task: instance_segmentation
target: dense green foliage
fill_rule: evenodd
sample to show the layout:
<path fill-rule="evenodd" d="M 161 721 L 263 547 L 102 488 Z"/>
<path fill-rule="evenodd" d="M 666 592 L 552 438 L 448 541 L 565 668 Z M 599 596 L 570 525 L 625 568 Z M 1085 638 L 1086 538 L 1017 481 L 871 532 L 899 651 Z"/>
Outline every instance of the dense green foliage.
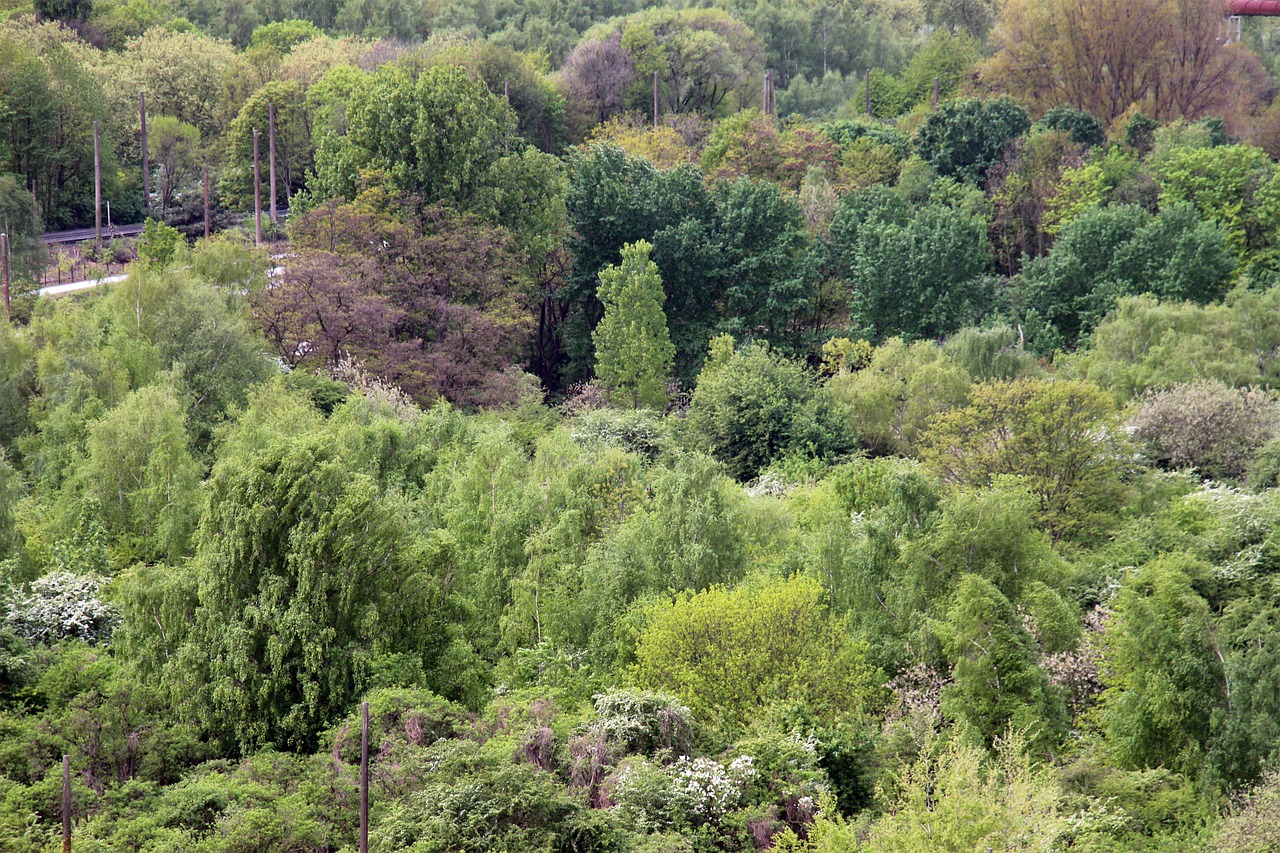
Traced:
<path fill-rule="evenodd" d="M 1204 0 L 1131 0 L 1121 13 L 1093 0 L 649 3 L 638 0 L 104 0 L 0 4 L 0 229 L 11 237 L 12 308 L 0 318 L 0 851 L 58 850 L 61 755 L 70 755 L 76 851 L 350 851 L 356 849 L 360 702 L 371 706 L 371 850 L 641 853 L 1249 850 L 1274 848 L 1280 749 L 1280 426 L 1280 110 L 1274 25 L 1247 18 L 1240 42 L 1222 40 L 1221 8 Z M 94 223 L 94 126 L 113 225 L 147 220 L 138 238 L 45 248 L 39 231 Z M 37 296 L 42 277 L 96 276 L 107 262 L 126 276 L 70 297 Z M 253 244 L 255 189 L 264 209 L 291 208 Z M 203 236 L 206 167 L 214 237 Z"/>

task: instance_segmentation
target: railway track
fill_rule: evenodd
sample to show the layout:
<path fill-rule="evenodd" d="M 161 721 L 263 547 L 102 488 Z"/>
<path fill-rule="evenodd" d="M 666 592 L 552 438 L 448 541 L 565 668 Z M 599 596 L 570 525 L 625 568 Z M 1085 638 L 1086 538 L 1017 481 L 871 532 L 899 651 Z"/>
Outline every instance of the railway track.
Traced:
<path fill-rule="evenodd" d="M 95 239 L 96 233 L 93 227 L 56 232 L 46 232 L 41 236 L 45 244 L 62 244 L 83 242 Z M 104 240 L 120 237 L 130 237 L 139 235 L 143 232 L 144 224 L 134 224 L 130 225 L 114 225 L 101 231 Z"/>

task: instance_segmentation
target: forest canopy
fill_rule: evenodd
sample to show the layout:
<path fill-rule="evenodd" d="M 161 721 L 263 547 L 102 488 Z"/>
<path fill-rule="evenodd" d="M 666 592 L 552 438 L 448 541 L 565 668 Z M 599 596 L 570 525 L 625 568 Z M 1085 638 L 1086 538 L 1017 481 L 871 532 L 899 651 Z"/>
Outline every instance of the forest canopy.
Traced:
<path fill-rule="evenodd" d="M 260 0 L 0 0 L 0 230 L 9 235 L 9 300 L 0 323 L 0 850 L 61 850 L 62 755 L 68 758 L 76 851 L 357 850 L 361 704 L 370 710 L 370 850 L 691 853 L 879 851 L 1243 851 L 1275 848 L 1280 796 L 1280 610 L 1275 606 L 1280 490 L 1280 41 L 1269 17 L 1228 23 L 1210 0 L 909 2 Z M 94 134 L 107 233 L 63 246 L 40 235 L 96 223 Z M 64 297 L 40 291 L 71 276 L 98 284 Z"/>

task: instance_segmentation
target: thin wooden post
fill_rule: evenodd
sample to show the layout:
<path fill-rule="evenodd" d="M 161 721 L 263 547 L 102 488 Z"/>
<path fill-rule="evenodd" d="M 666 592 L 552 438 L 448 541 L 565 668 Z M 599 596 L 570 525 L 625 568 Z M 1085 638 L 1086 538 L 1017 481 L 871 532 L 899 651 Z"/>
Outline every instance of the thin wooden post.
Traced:
<path fill-rule="evenodd" d="M 140 90 L 139 94 L 140 106 L 140 131 L 142 174 L 144 197 L 144 212 L 150 212 L 150 177 L 148 141 L 146 115 L 145 90 Z"/>
<path fill-rule="evenodd" d="M 69 755 L 64 754 L 62 760 L 62 853 L 71 853 L 71 796 Z"/>
<path fill-rule="evenodd" d="M 7 233 L 0 233 L 0 286 L 2 286 L 3 302 L 6 319 L 11 319 L 10 304 L 9 259 L 9 239 Z"/>
<path fill-rule="evenodd" d="M 253 167 L 255 226 L 255 245 L 261 245 L 262 241 L 260 184 L 259 131 L 255 129 L 253 133 L 253 156 L 254 160 Z"/>
<path fill-rule="evenodd" d="M 95 213 L 95 242 L 98 253 L 101 254 L 102 244 L 101 197 L 101 169 L 99 139 L 99 122 L 94 120 L 93 125 L 94 163 Z"/>
<path fill-rule="evenodd" d="M 937 110 L 939 95 L 939 76 L 935 75 L 933 83 L 932 108 L 934 112 Z"/>
<path fill-rule="evenodd" d="M 510 101 L 509 90 L 509 81 L 504 81 L 504 98 Z"/>
<path fill-rule="evenodd" d="M 362 702 L 361 709 L 361 753 L 359 853 L 368 853 L 368 798 L 369 776 L 369 727 L 368 702 Z"/>
<path fill-rule="evenodd" d="M 659 97 L 659 73 L 655 70 L 653 74 L 653 126 L 656 131 L 658 127 Z"/>
<path fill-rule="evenodd" d="M 210 194 L 209 169 L 206 164 L 203 168 L 203 191 L 204 213 L 204 236 L 207 240 L 210 235 Z"/>
<path fill-rule="evenodd" d="M 269 103 L 269 169 L 270 219 L 272 223 L 278 223 L 277 210 L 276 163 L 275 122 L 275 108 L 273 103 Z"/>

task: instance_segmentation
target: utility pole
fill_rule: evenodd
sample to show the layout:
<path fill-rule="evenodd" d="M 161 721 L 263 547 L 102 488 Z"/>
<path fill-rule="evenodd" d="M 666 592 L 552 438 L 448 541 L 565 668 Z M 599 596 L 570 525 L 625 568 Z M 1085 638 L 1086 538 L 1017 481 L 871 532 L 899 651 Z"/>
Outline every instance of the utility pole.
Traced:
<path fill-rule="evenodd" d="M 71 811 L 72 803 L 71 799 L 70 778 L 69 755 L 64 753 L 62 761 L 62 849 L 63 853 L 71 853 Z"/>
<path fill-rule="evenodd" d="M 99 137 L 99 122 L 94 120 L 93 125 L 94 140 L 94 176 L 95 198 L 95 241 L 97 250 L 100 256 L 102 249 L 101 191 L 101 171 Z"/>
<path fill-rule="evenodd" d="M 145 90 L 140 90 L 139 94 L 140 106 L 140 126 L 141 132 L 140 136 L 141 148 L 142 176 L 144 195 L 144 213 L 150 213 L 150 180 L 149 157 L 146 115 Z"/>
<path fill-rule="evenodd" d="M 209 169 L 206 164 L 203 168 L 203 191 L 204 213 L 204 236 L 206 240 L 210 237 L 210 198 Z"/>
<path fill-rule="evenodd" d="M 273 103 L 269 103 L 269 167 L 270 219 L 273 224 L 278 222 L 277 211 L 276 166 L 275 117 L 275 108 Z"/>
<path fill-rule="evenodd" d="M 3 301 L 6 319 L 11 319 L 10 302 L 9 259 L 9 241 L 7 233 L 0 233 L 0 286 L 2 290 Z"/>
<path fill-rule="evenodd" d="M 368 798 L 369 776 L 369 727 L 368 702 L 362 702 L 361 709 L 362 720 L 361 731 L 360 805 L 359 844 L 359 853 L 368 853 Z"/>
<path fill-rule="evenodd" d="M 260 184 L 259 133 L 255 128 L 253 132 L 253 155 L 254 159 L 253 168 L 255 222 L 255 245 L 261 245 L 262 241 Z"/>
<path fill-rule="evenodd" d="M 659 92 L 659 73 L 655 70 L 653 74 L 653 126 L 656 131 L 658 128 Z"/>

